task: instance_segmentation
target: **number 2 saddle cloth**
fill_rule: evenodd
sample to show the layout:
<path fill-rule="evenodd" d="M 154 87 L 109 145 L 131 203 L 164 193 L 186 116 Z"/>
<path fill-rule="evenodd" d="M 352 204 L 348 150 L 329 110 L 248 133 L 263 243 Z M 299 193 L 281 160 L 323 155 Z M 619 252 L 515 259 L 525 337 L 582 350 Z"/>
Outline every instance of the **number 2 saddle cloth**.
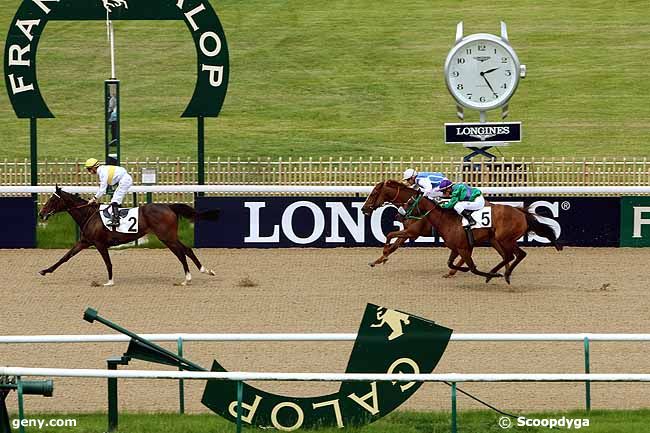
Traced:
<path fill-rule="evenodd" d="M 119 212 L 120 220 L 120 224 L 116 231 L 122 233 L 129 233 L 133 234 L 138 232 L 138 227 L 139 215 L 138 208 L 120 208 Z M 99 209 L 100 216 L 105 227 L 112 231 L 114 230 L 110 225 L 112 214 L 112 207 L 109 205 L 101 205 Z"/>

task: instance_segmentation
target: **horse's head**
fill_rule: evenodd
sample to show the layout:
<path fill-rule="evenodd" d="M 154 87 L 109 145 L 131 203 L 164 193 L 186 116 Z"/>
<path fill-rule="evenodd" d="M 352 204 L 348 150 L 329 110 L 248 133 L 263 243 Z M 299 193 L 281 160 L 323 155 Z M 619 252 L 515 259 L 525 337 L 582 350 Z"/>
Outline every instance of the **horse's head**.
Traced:
<path fill-rule="evenodd" d="M 64 191 L 56 185 L 55 187 L 55 191 L 52 195 L 48 200 L 39 213 L 40 219 L 47 220 L 51 216 L 59 212 L 64 211 L 70 208 L 74 196 Z"/>
<path fill-rule="evenodd" d="M 403 204 L 417 192 L 402 183 L 394 180 L 386 180 L 388 181 L 377 183 L 366 200 L 361 210 L 365 215 L 369 215 L 378 208 L 384 206 L 387 202 L 398 206 Z"/>

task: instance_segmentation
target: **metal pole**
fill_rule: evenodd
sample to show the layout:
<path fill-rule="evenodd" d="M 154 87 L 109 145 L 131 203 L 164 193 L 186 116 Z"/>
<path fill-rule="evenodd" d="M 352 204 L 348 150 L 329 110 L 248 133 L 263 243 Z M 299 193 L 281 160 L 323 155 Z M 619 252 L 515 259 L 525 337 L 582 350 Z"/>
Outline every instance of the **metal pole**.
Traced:
<path fill-rule="evenodd" d="M 118 424 L 118 389 L 117 378 L 107 378 L 108 386 L 108 432 L 113 432 L 117 430 Z M 107 360 L 107 364 L 108 370 L 117 370 L 117 363 Z"/>
<path fill-rule="evenodd" d="M 205 126 L 204 117 L 197 117 L 197 144 L 198 178 L 198 185 L 204 185 L 205 183 L 204 151 L 205 145 Z M 198 196 L 203 196 L 203 193 L 198 193 Z"/>
<path fill-rule="evenodd" d="M 179 378 L 179 410 L 180 414 L 184 414 L 184 380 Z M 179 357 L 183 357 L 183 342 L 182 337 L 178 337 L 177 342 L 177 349 Z M 182 366 L 179 365 L 179 371 L 183 370 Z"/>
<path fill-rule="evenodd" d="M 590 373 L 590 346 L 588 337 L 584 337 L 584 353 L 585 373 L 588 374 Z M 591 409 L 590 381 L 585 381 L 585 395 L 586 411 L 590 411 Z"/>
<path fill-rule="evenodd" d="M 32 117 L 30 120 L 30 161 L 31 183 L 32 186 L 38 186 L 38 174 L 37 151 L 37 118 Z M 36 193 L 32 193 L 32 198 L 37 205 L 38 203 L 38 196 Z"/>
<path fill-rule="evenodd" d="M 136 334 L 118 325 L 105 319 L 97 314 L 97 311 L 88 307 L 84 313 L 84 320 L 85 320 L 91 323 L 96 320 L 106 326 L 133 339 L 170 357 L 182 363 L 186 364 L 186 370 L 193 371 L 207 371 L 206 369 L 182 357 L 180 357 L 172 352 L 143 338 Z"/>
<path fill-rule="evenodd" d="M 243 381 L 237 381 L 237 408 L 236 431 L 237 433 L 241 433 L 242 427 L 242 412 L 243 390 Z"/>
<path fill-rule="evenodd" d="M 23 425 L 24 415 L 23 389 L 23 385 L 22 382 L 21 377 L 16 377 L 17 389 L 18 410 L 18 414 L 20 423 L 19 428 L 19 433 L 26 433 Z"/>
<path fill-rule="evenodd" d="M 108 17 L 108 10 L 107 13 L 107 21 L 109 37 L 110 50 L 111 66 L 111 79 L 116 79 L 115 65 L 114 44 L 114 31 L 112 21 Z"/>
<path fill-rule="evenodd" d="M 457 433 L 457 400 L 456 383 L 452 381 L 451 386 L 451 433 Z"/>

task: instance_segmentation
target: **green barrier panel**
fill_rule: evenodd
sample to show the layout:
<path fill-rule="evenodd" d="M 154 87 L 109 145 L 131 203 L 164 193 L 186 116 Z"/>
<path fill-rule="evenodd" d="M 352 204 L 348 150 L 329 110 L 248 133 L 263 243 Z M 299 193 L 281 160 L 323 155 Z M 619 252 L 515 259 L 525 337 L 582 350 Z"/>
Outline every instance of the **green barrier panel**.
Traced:
<path fill-rule="evenodd" d="M 636 197 L 621 197 L 620 247 L 645 247 L 650 246 L 650 197 L 644 196 Z"/>

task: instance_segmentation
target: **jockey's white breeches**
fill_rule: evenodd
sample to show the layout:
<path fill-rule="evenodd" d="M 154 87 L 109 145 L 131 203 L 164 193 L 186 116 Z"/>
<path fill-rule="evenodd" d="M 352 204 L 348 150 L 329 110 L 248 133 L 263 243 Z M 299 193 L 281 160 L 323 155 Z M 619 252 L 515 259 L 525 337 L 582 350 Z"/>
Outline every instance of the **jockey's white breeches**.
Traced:
<path fill-rule="evenodd" d="M 132 177 L 128 174 L 124 174 L 117 185 L 117 187 L 111 199 L 111 202 L 115 202 L 119 205 L 121 205 L 128 190 L 132 186 L 133 182 Z"/>
<path fill-rule="evenodd" d="M 461 201 L 457 202 L 454 206 L 455 211 L 460 214 L 465 210 L 475 211 L 482 209 L 485 205 L 485 201 L 483 196 L 479 194 L 474 201 Z"/>

